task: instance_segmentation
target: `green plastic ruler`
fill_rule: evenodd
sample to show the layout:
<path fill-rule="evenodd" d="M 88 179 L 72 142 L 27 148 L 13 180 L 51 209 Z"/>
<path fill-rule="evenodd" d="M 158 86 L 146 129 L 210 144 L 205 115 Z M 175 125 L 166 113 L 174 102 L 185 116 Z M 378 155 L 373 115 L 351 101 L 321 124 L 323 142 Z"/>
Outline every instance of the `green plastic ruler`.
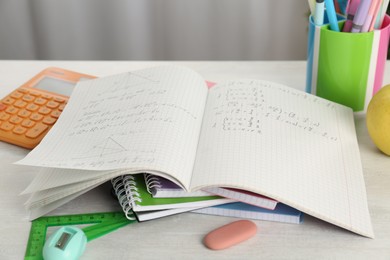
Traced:
<path fill-rule="evenodd" d="M 48 227 L 72 225 L 90 225 L 82 229 L 87 237 L 87 241 L 90 241 L 126 225 L 136 222 L 135 220 L 130 220 L 126 218 L 123 212 L 106 212 L 104 213 L 96 213 L 72 215 L 52 216 L 42 217 L 32 221 L 30 232 L 25 255 L 25 260 L 43 259 L 42 254 L 43 247 L 46 240 L 46 235 Z"/>

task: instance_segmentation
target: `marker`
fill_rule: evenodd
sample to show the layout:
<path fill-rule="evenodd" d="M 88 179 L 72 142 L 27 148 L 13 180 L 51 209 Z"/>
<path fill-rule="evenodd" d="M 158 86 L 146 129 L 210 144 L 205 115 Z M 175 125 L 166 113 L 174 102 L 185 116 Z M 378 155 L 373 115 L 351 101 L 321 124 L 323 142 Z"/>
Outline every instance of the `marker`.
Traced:
<path fill-rule="evenodd" d="M 338 25 L 335 9 L 334 5 L 333 0 L 325 0 L 325 4 L 327 15 L 328 17 L 331 30 L 338 32 L 340 31 Z"/>
<path fill-rule="evenodd" d="M 347 9 L 347 18 L 346 20 L 342 31 L 345 32 L 350 32 L 352 28 L 352 23 L 357 10 L 360 3 L 360 0 L 350 0 Z"/>
<path fill-rule="evenodd" d="M 369 31 L 373 18 L 374 20 L 376 16 L 375 14 L 377 10 L 378 4 L 381 2 L 378 0 L 372 0 L 372 2 L 369 9 L 366 19 L 361 30 L 361 32 L 367 32 Z"/>
<path fill-rule="evenodd" d="M 324 19 L 324 0 L 316 0 L 315 7 L 314 20 L 314 24 L 319 26 L 323 25 Z"/>
<path fill-rule="evenodd" d="M 356 12 L 355 16 L 353 20 L 353 23 L 351 31 L 352 33 L 356 33 L 360 32 L 362 28 L 366 18 L 368 14 L 369 9 L 372 1 L 370 0 L 361 0 L 361 2 Z"/>

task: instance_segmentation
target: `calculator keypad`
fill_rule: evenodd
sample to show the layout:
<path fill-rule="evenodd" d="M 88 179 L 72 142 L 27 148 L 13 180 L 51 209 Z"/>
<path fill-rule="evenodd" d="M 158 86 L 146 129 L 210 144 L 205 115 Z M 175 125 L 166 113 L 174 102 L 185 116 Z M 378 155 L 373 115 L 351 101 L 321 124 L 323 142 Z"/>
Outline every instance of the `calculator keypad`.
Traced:
<path fill-rule="evenodd" d="M 46 93 L 42 94 L 36 91 L 25 88 L 19 88 L 0 101 L 0 140 L 4 141 L 28 148 L 33 148 L 39 143 L 46 133 L 54 124 L 61 114 L 67 102 L 68 99 L 50 95 Z"/>

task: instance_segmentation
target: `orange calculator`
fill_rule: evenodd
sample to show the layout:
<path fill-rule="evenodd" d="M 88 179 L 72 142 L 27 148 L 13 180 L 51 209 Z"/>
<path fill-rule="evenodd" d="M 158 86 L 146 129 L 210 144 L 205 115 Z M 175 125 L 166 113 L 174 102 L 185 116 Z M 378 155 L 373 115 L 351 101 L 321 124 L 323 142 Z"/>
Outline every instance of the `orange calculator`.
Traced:
<path fill-rule="evenodd" d="M 12 92 L 0 101 L 0 140 L 30 149 L 34 148 L 42 139 L 58 119 L 62 112 L 74 87 L 78 81 L 83 80 L 91 79 L 96 77 L 88 75 L 53 67 L 51 67 L 42 71 L 27 82 Z"/>

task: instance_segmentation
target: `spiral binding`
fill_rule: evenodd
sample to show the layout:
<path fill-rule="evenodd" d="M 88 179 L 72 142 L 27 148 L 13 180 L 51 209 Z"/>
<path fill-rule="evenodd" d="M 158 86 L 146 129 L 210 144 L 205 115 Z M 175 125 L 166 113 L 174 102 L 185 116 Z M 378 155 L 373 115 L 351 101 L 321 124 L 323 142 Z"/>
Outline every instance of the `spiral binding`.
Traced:
<path fill-rule="evenodd" d="M 115 178 L 111 180 L 112 185 L 116 195 L 126 217 L 130 220 L 135 220 L 135 218 L 132 211 L 132 203 L 136 201 L 141 202 L 141 199 L 136 186 L 136 183 L 133 176 L 131 175 L 124 175 Z"/>
<path fill-rule="evenodd" d="M 161 188 L 161 184 L 158 177 L 150 174 L 144 174 L 145 181 L 147 189 L 147 190 L 150 194 L 155 195 L 155 191 L 154 193 L 153 189 L 160 188 Z"/>

